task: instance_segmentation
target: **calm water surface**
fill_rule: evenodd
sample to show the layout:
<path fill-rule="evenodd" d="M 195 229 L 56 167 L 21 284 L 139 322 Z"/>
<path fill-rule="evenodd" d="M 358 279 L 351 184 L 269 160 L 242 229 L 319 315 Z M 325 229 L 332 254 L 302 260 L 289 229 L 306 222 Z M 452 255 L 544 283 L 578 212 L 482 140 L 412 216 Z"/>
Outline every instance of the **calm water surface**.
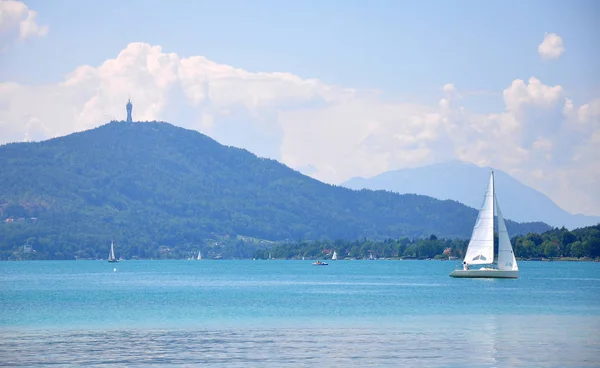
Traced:
<path fill-rule="evenodd" d="M 37 262 L 0 262 L 0 366 L 228 366 L 290 367 L 301 366 L 346 367 L 350 366 L 531 367 L 600 366 L 600 263 L 520 262 L 521 274 L 518 280 L 482 279 L 454 279 L 447 276 L 460 262 L 422 261 L 336 261 L 325 267 L 315 267 L 308 261 L 126 261 L 115 264 L 99 261 L 41 261 Z"/>

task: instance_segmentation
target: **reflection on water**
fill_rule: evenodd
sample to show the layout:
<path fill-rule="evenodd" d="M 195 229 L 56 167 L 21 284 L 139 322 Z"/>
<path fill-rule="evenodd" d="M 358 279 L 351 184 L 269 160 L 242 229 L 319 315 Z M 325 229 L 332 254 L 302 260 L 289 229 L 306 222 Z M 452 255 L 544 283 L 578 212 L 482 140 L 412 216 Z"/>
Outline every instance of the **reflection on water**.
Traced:
<path fill-rule="evenodd" d="M 123 330 L 72 331 L 58 330 L 30 331 L 17 330 L 0 332 L 0 366 L 24 366 L 145 366 L 278 367 L 314 366 L 327 367 L 369 366 L 490 367 L 540 367 L 597 366 L 597 359 L 600 355 L 600 317 L 548 316 L 483 316 L 454 316 L 404 317 L 385 326 L 380 325 L 353 327 L 351 322 L 345 327 L 325 326 L 321 327 L 229 329 Z"/>

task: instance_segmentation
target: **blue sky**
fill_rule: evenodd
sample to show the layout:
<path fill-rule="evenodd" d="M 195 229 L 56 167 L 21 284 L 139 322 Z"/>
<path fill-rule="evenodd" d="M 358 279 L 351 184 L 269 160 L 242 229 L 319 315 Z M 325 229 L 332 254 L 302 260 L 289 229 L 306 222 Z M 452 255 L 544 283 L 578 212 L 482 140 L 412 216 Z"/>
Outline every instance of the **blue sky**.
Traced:
<path fill-rule="evenodd" d="M 1 79 L 29 83 L 52 82 L 60 80 L 64 74 L 83 64 L 99 65 L 110 55 L 115 55 L 130 42 L 141 41 L 157 45 L 183 56 L 204 55 L 215 61 L 254 71 L 285 71 L 306 78 L 318 78 L 328 83 L 356 88 L 375 89 L 406 95 L 417 93 L 425 95 L 450 81 L 466 91 L 496 91 L 506 86 L 506 81 L 518 78 L 525 79 L 534 74 L 549 84 L 569 82 L 568 89 L 583 100 L 599 90 L 600 73 L 594 73 L 600 61 L 600 48 L 591 46 L 598 40 L 600 29 L 594 22 L 600 18 L 600 3 L 593 1 L 394 1 L 175 1 L 171 2 L 152 0 L 77 2 L 71 0 L 27 1 L 29 7 L 38 11 L 40 23 L 52 25 L 46 39 L 16 47 L 2 63 Z M 532 44 L 537 44 L 545 32 L 557 32 L 568 44 L 568 50 L 559 66 L 541 60 Z"/>
<path fill-rule="evenodd" d="M 224 143 L 244 147 L 258 154 L 275 158 L 297 169 L 311 167 L 311 176 L 336 184 L 354 176 L 371 176 L 387 170 L 424 165 L 446 159 L 459 159 L 502 169 L 546 194 L 569 211 L 600 214 L 600 167 L 595 163 L 600 102 L 600 50 L 597 46 L 600 33 L 600 2 L 594 1 L 235 1 L 93 1 L 25 1 L 26 9 L 36 12 L 36 22 L 49 28 L 19 41 L 19 23 L 2 20 L 0 27 L 0 89 L 0 142 L 28 139 L 42 139 L 100 125 L 122 113 L 121 99 L 131 94 L 134 101 L 134 118 L 163 119 L 207 134 Z M 538 48 L 547 33 L 559 36 L 565 48 L 556 58 L 543 58 Z M 150 63 L 169 59 L 159 72 L 149 67 Z M 79 76 L 71 74 L 84 64 L 92 67 Z M 24 19 L 27 13 L 22 7 L 15 19 Z M 195 56 L 203 56 L 210 62 L 202 63 Z"/>

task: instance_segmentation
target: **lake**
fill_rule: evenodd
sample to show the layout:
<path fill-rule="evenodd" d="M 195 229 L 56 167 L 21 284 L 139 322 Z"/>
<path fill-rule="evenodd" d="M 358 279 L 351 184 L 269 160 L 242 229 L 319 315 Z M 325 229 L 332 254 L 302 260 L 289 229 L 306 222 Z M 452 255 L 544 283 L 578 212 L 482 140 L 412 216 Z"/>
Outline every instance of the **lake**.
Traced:
<path fill-rule="evenodd" d="M 325 367 L 416 366 L 441 367 L 533 367 L 599 366 L 600 348 L 600 262 L 519 262 L 521 276 L 517 279 L 455 279 L 447 276 L 461 261 L 331 261 L 327 267 L 312 266 L 311 261 L 224 261 L 197 261 L 124 261 L 116 264 L 103 261 L 46 261 L 0 262 L 0 366 L 195 366 Z"/>

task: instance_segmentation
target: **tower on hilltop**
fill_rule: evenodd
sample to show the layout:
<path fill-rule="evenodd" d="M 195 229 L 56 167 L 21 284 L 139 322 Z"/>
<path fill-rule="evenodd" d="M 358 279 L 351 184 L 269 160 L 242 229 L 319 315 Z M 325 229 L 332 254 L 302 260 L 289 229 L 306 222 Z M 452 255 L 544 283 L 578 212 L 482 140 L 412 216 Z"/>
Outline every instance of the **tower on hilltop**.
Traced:
<path fill-rule="evenodd" d="M 132 120 L 132 104 L 129 98 L 126 106 L 127 114 L 127 118 L 126 122 L 130 123 L 134 122 Z"/>

